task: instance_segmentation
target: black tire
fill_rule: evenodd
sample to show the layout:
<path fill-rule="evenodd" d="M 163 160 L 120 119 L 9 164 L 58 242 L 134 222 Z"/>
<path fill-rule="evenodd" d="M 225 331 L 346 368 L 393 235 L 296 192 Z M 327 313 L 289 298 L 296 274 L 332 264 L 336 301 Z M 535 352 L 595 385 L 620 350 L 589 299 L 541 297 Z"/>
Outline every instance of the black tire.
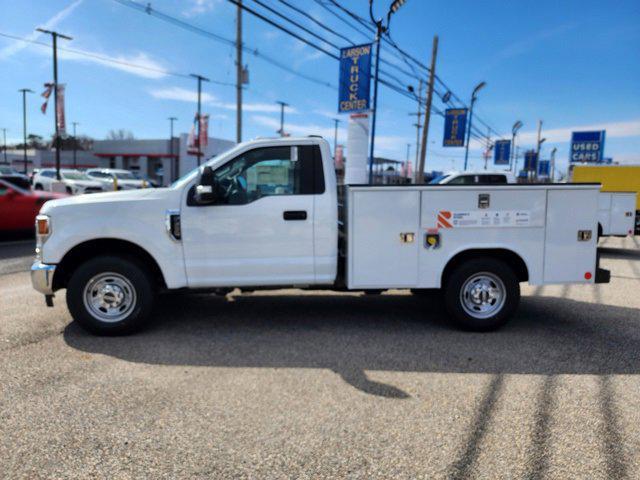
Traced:
<path fill-rule="evenodd" d="M 520 301 L 520 287 L 518 279 L 513 270 L 503 261 L 489 257 L 480 257 L 465 262 L 455 268 L 445 281 L 444 290 L 445 304 L 447 311 L 458 326 L 466 330 L 485 332 L 495 330 L 506 324 L 515 311 Z M 501 301 L 494 299 L 486 298 L 487 312 L 482 311 L 483 306 L 474 304 L 470 294 L 466 287 L 472 288 L 475 283 L 471 280 L 476 280 L 475 284 L 489 286 L 503 292 Z M 464 288 L 468 295 L 462 294 Z M 484 277 L 484 281 L 478 280 Z M 464 298 L 469 299 L 465 303 Z"/>
<path fill-rule="evenodd" d="M 83 263 L 73 273 L 68 283 L 66 296 L 68 309 L 75 320 L 84 328 L 93 334 L 109 336 L 130 334 L 142 328 L 148 320 L 151 314 L 155 300 L 155 289 L 151 277 L 145 268 L 132 259 L 118 256 L 100 256 Z M 114 279 L 122 283 L 124 278 L 125 285 L 120 289 L 119 293 L 124 295 L 123 307 L 127 307 L 124 311 L 119 312 L 121 316 L 106 321 L 96 316 L 84 301 L 85 289 L 91 281 L 104 276 L 103 285 L 113 285 Z M 111 301 L 115 298 L 113 293 L 107 292 L 106 296 L 111 295 Z M 127 297 L 130 301 L 126 302 Z"/>
<path fill-rule="evenodd" d="M 36 190 L 43 190 L 43 186 L 41 184 L 37 183 L 34 188 Z"/>

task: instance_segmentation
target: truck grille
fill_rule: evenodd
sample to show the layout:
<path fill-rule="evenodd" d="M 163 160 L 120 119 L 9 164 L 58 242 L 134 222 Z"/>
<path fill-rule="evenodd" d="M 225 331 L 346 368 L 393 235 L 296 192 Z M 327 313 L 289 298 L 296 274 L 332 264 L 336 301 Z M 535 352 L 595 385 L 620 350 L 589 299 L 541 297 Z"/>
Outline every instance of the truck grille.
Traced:
<path fill-rule="evenodd" d="M 84 193 L 94 193 L 101 192 L 104 190 L 100 187 L 86 187 L 84 191 Z"/>

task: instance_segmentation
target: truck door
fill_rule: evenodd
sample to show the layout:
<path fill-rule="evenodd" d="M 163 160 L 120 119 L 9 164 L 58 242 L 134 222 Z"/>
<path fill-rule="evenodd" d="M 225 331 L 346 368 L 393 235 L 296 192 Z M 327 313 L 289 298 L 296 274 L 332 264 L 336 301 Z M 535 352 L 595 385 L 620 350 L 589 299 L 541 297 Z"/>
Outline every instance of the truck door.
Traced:
<path fill-rule="evenodd" d="M 190 287 L 281 285 L 314 283 L 314 248 L 313 239 L 314 195 L 321 188 L 324 192 L 324 178 L 317 179 L 317 163 L 322 176 L 321 158 L 316 159 L 314 146 L 295 146 L 262 147 L 247 151 L 216 169 L 214 173 L 219 187 L 219 192 L 214 204 L 205 206 L 190 205 L 188 199 L 182 211 L 182 234 L 187 278 Z"/>

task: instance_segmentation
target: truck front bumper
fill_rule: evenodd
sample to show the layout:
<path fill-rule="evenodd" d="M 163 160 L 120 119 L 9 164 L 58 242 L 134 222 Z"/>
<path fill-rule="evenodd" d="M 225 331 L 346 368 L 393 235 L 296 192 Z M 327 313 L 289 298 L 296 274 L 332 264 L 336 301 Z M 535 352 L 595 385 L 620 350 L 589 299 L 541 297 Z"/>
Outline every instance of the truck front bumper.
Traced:
<path fill-rule="evenodd" d="M 39 261 L 33 263 L 31 270 L 31 279 L 33 288 L 44 295 L 53 295 L 53 279 L 56 268 L 56 265 L 45 264 Z"/>

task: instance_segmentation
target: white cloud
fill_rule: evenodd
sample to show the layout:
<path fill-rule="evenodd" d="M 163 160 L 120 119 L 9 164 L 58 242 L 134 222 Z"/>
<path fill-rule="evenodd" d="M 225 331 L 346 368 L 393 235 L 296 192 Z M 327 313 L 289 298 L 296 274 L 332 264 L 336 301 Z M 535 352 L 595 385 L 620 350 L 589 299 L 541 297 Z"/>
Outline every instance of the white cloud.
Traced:
<path fill-rule="evenodd" d="M 39 27 L 50 30 L 56 27 L 59 23 L 76 9 L 81 4 L 83 0 L 76 0 L 60 11 Z M 4 59 L 8 58 L 29 46 L 29 43 L 17 40 L 0 50 L 0 59 Z M 30 41 L 35 41 L 44 34 L 35 30 L 24 38 Z"/>
<path fill-rule="evenodd" d="M 195 90 L 191 90 L 179 87 L 168 88 L 151 90 L 149 93 L 155 98 L 189 102 L 197 102 L 197 93 Z M 215 100 L 214 96 L 205 92 L 201 92 L 201 100 L 204 102 L 211 102 Z"/>
<path fill-rule="evenodd" d="M 552 129 L 545 129 L 543 123 L 542 137 L 547 139 L 546 143 L 570 142 L 572 131 L 589 131 L 606 130 L 606 137 L 609 138 L 635 137 L 640 136 L 640 119 L 636 120 L 585 125 L 581 125 Z M 519 134 L 518 139 L 518 143 L 535 143 L 537 140 L 537 131 L 530 131 Z"/>
<path fill-rule="evenodd" d="M 155 98 L 189 102 L 197 102 L 197 91 L 179 87 L 171 87 L 151 90 L 148 92 Z M 243 111 L 247 112 L 276 113 L 280 113 L 280 105 L 273 103 L 259 103 L 243 102 Z M 221 101 L 215 96 L 206 92 L 202 92 L 201 96 L 201 100 L 203 104 L 216 108 L 232 111 L 236 110 L 236 102 L 227 102 Z M 286 107 L 286 114 L 296 114 L 297 110 L 291 107 Z"/>
<path fill-rule="evenodd" d="M 203 14 L 213 10 L 216 5 L 219 4 L 219 0 L 191 0 L 188 2 L 189 6 L 181 13 L 186 17 L 191 17 Z"/>
<path fill-rule="evenodd" d="M 287 122 L 285 116 L 285 131 L 293 135 L 319 135 L 325 138 L 333 138 L 334 130 L 330 125 L 322 126 L 314 124 L 301 124 L 294 122 Z M 250 120 L 260 125 L 271 128 L 276 132 L 280 127 L 280 122 L 279 118 L 261 115 L 252 115 Z M 340 138 L 346 139 L 346 130 L 340 129 L 339 134 Z"/>
<path fill-rule="evenodd" d="M 138 52 L 132 55 L 109 55 L 87 51 L 79 51 L 59 50 L 58 54 L 60 59 L 88 63 L 93 63 L 101 65 L 105 67 L 122 71 L 146 78 L 156 79 L 165 77 L 167 73 L 163 68 L 162 64 L 152 58 L 144 52 Z"/>

